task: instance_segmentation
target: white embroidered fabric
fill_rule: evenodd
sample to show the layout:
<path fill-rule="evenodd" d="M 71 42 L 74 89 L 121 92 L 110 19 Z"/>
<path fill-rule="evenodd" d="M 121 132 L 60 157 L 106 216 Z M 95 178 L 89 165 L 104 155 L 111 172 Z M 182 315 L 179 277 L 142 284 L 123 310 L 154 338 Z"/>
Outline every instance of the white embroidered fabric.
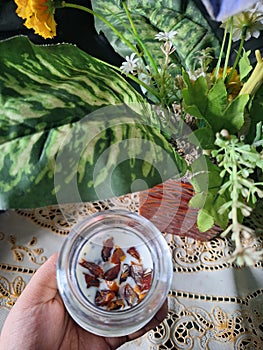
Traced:
<path fill-rule="evenodd" d="M 172 287 L 168 296 L 169 312 L 167 319 L 158 327 L 141 338 L 121 346 L 122 350 L 148 350 L 177 349 L 192 350 L 207 349 L 211 350 L 238 349 L 243 350 L 256 349 L 261 350 L 263 346 L 263 284 L 262 261 L 258 261 L 255 266 L 241 268 L 227 262 L 226 258 L 229 254 L 232 248 L 229 240 L 218 237 L 206 242 L 201 242 L 191 238 L 175 236 L 163 233 L 170 247 L 173 261 L 174 273 Z M 37 269 L 53 252 L 58 251 L 70 230 L 75 224 L 86 216 L 98 211 L 121 208 L 137 212 L 139 207 L 139 193 L 128 195 L 105 201 L 57 206 L 28 210 L 6 211 L 0 215 L 0 326 L 1 328 L 10 310 L 32 276 Z M 253 245 L 262 246 L 262 239 L 258 237 L 256 241 L 245 243 L 249 246 Z"/>

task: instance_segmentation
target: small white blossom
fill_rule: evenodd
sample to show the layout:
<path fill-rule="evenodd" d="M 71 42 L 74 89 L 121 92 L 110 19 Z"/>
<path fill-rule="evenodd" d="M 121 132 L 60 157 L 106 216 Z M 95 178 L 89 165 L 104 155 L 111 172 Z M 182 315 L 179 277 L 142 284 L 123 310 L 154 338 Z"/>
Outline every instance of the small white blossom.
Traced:
<path fill-rule="evenodd" d="M 138 65 L 139 58 L 135 58 L 136 54 L 134 53 L 133 52 L 130 56 L 126 56 L 125 59 L 127 60 L 123 62 L 120 68 L 122 72 L 123 73 L 127 75 L 130 74 L 134 74 L 135 70 L 137 69 Z"/>
<path fill-rule="evenodd" d="M 159 40 L 160 41 L 169 41 L 178 33 L 175 31 L 172 31 L 168 32 L 159 32 L 159 33 L 155 35 L 155 39 Z"/>
<path fill-rule="evenodd" d="M 188 70 L 187 72 L 190 79 L 190 80 L 195 81 L 201 76 L 206 77 L 206 73 L 201 69 L 198 69 L 194 71 L 192 70 Z"/>
<path fill-rule="evenodd" d="M 237 41 L 241 39 L 243 27 L 247 27 L 246 33 L 245 40 L 249 40 L 251 37 L 258 38 L 260 34 L 260 32 L 263 28 L 263 2 L 259 1 L 255 6 L 245 11 L 238 14 L 233 17 L 233 41 Z M 227 20 L 222 23 L 221 27 L 225 27 L 227 22 L 229 18 Z"/>
<path fill-rule="evenodd" d="M 166 41 L 163 46 L 162 44 L 161 47 L 160 47 L 164 55 L 168 57 L 168 56 L 172 54 L 176 49 L 170 41 Z"/>
<path fill-rule="evenodd" d="M 259 198 L 263 198 L 263 191 L 259 189 L 257 189 L 257 193 L 259 197 Z"/>
<path fill-rule="evenodd" d="M 262 260 L 263 256 L 263 252 L 262 250 L 258 250 L 254 247 L 250 247 L 244 248 L 236 248 L 234 252 L 230 255 L 232 256 L 228 259 L 229 264 L 234 262 L 239 266 L 245 266 L 243 265 L 251 266 L 255 265 L 258 262 Z"/>
<path fill-rule="evenodd" d="M 150 86 L 152 78 L 150 70 L 150 68 L 147 64 L 147 66 L 145 66 L 140 62 L 138 66 L 138 71 L 137 69 L 138 75 L 139 80 L 146 84 L 146 85 Z M 141 86 L 141 89 L 144 94 L 148 91 L 145 87 Z"/>

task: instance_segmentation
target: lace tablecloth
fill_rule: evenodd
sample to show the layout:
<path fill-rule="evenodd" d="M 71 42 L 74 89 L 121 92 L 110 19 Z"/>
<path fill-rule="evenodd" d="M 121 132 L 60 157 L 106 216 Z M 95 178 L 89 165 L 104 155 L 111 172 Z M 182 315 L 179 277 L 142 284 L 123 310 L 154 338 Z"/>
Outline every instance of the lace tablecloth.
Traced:
<path fill-rule="evenodd" d="M 164 234 L 171 249 L 173 259 L 174 273 L 172 288 L 168 296 L 169 304 L 169 313 L 167 319 L 157 328 L 136 341 L 124 345 L 121 349 L 159 350 L 164 349 L 212 349 L 263 349 L 263 283 L 262 262 L 258 262 L 254 267 L 247 267 L 239 268 L 226 262 L 225 258 L 230 248 L 228 239 L 216 238 L 208 242 L 201 242 L 188 238 Z M 135 194 L 97 203 L 85 203 L 60 207 L 54 206 L 31 210 L 6 211 L 0 215 L 0 326 L 2 326 L 9 311 L 38 267 L 54 252 L 59 250 L 62 243 L 72 227 L 80 220 L 94 212 L 112 208 L 124 208 L 134 211 L 138 211 L 139 195 Z M 257 243 L 262 245 L 262 239 Z"/>

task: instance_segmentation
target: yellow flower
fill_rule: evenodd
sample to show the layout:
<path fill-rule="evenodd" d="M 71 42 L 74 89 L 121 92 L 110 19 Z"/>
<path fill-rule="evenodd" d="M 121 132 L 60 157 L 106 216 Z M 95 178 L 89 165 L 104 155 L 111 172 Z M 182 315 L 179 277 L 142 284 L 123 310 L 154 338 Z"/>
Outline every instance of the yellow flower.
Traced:
<path fill-rule="evenodd" d="M 226 88 L 228 93 L 228 100 L 230 101 L 234 99 L 239 93 L 242 87 L 242 82 L 240 81 L 240 77 L 237 71 L 235 69 L 234 71 L 229 82 L 226 84 Z M 223 75 L 223 69 L 222 66 L 219 70 L 218 74 L 218 78 L 222 79 Z M 229 74 L 232 68 L 230 67 L 228 67 L 226 73 Z M 212 76 L 214 76 L 214 70 L 212 73 Z"/>
<path fill-rule="evenodd" d="M 28 29 L 34 29 L 35 33 L 40 35 L 45 38 L 53 38 L 56 34 L 56 23 L 54 17 L 55 10 L 55 6 L 53 0 L 15 0 L 16 5 L 17 3 L 17 8 L 16 12 L 18 16 L 26 20 L 24 24 Z"/>

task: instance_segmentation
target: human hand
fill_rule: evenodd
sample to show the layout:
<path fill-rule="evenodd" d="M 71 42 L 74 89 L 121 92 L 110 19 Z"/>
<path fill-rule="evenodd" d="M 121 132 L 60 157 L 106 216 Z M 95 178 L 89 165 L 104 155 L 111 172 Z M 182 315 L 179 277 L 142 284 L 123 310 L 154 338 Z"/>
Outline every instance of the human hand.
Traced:
<path fill-rule="evenodd" d="M 151 329 L 155 327 L 166 317 L 167 311 L 167 303 L 165 303 L 150 322 L 140 330 L 127 336 L 117 337 L 103 337 L 95 335 L 83 329 L 74 322 L 65 309 L 64 305 L 57 289 L 56 276 L 56 270 L 57 254 L 53 254 L 37 271 L 11 310 L 3 327 L 0 340 L 0 349 L 9 350 L 18 349 L 22 345 L 24 350 L 29 350 L 33 349 L 42 350 L 54 350 L 58 349 L 71 350 L 114 350 L 126 342 L 138 338 Z"/>

